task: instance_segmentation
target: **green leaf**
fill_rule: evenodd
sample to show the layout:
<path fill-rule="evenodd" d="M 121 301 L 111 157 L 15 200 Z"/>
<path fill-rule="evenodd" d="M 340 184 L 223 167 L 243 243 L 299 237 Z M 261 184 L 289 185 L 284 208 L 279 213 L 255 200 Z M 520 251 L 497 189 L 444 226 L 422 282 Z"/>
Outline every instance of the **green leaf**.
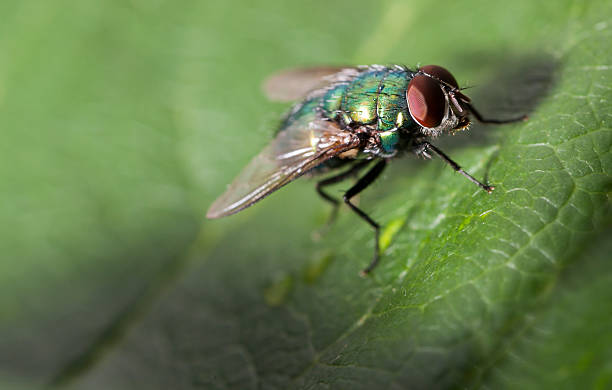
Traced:
<path fill-rule="evenodd" d="M 6 2 L 0 5 L 3 17 L 0 44 L 0 113 L 2 119 L 0 235 L 0 384 L 92 388 L 391 388 L 607 388 L 612 382 L 609 330 L 612 326 L 609 198 L 612 187 L 612 53 L 612 10 L 606 1 L 492 4 L 483 0 L 427 2 L 282 2 L 277 0 L 249 3 L 140 1 L 122 3 L 62 0 L 58 3 Z M 328 233 L 317 239 L 330 207 L 316 197 L 312 182 L 302 178 L 254 207 L 226 220 L 204 221 L 204 211 L 238 171 L 269 140 L 285 105 L 266 102 L 259 85 L 267 75 L 286 67 L 353 63 L 438 63 L 453 71 L 483 115 L 506 118 L 529 112 L 529 122 L 497 127 L 474 125 L 469 133 L 434 141 L 469 172 L 497 186 L 490 196 L 437 160 L 396 159 L 380 180 L 360 196 L 360 206 L 383 225 L 381 264 L 368 279 L 357 276 L 372 258 L 373 235 L 369 227 L 345 208 Z M 340 184 L 331 191 L 339 195 L 349 184 Z"/>

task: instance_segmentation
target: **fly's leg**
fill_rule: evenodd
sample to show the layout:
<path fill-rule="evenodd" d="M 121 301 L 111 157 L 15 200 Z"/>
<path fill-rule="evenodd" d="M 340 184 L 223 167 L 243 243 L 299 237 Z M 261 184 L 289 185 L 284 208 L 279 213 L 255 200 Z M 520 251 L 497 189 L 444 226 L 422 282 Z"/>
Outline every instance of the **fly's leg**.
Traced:
<path fill-rule="evenodd" d="M 340 201 L 326 193 L 323 189 L 323 187 L 338 183 L 356 174 L 372 161 L 370 160 L 361 160 L 354 164 L 347 170 L 336 175 L 320 181 L 316 184 L 316 191 L 325 200 L 332 204 L 333 208 L 329 218 L 324 228 L 325 231 L 335 220 L 337 216 Z"/>
<path fill-rule="evenodd" d="M 362 272 L 364 276 L 371 272 L 376 266 L 379 260 L 379 234 L 380 226 L 364 212 L 353 204 L 352 204 L 350 200 L 366 188 L 373 182 L 374 182 L 384 169 L 386 165 L 386 160 L 381 160 L 369 170 L 364 176 L 359 179 L 357 183 L 346 192 L 343 197 L 343 201 L 358 215 L 368 223 L 375 230 L 374 256 L 371 262 Z"/>
<path fill-rule="evenodd" d="M 429 157 L 425 152 L 429 150 L 434 152 L 448 164 L 457 172 L 461 174 L 469 180 L 477 185 L 490 194 L 494 189 L 494 187 L 483 184 L 465 171 L 455 162 L 449 157 L 439 149 L 430 143 L 426 141 L 419 145 L 423 148 L 422 153 L 425 153 L 425 157 Z"/>
<path fill-rule="evenodd" d="M 527 120 L 529 116 L 525 115 L 520 117 L 502 120 L 498 119 L 491 119 L 483 118 L 481 114 L 469 103 L 467 106 L 469 110 L 479 122 L 487 124 L 501 124 L 518 122 Z"/>

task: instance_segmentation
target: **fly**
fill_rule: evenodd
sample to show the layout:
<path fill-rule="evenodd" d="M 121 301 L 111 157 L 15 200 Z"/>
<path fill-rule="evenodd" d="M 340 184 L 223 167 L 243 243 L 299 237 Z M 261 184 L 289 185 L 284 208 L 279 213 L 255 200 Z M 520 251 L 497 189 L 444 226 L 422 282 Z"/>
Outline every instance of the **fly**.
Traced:
<path fill-rule="evenodd" d="M 321 67 L 286 71 L 270 78 L 265 86 L 268 95 L 275 100 L 300 100 L 285 116 L 273 141 L 247 165 L 225 192 L 208 209 L 207 218 L 220 218 L 234 214 L 254 204 L 304 174 L 319 174 L 343 170 L 318 182 L 316 188 L 319 195 L 334 206 L 332 219 L 342 201 L 374 229 L 374 256 L 362 273 L 369 274 L 379 262 L 379 239 L 380 225 L 350 200 L 379 178 L 389 160 L 409 150 L 429 159 L 434 153 L 455 170 L 490 194 L 495 187 L 484 184 L 465 171 L 445 153 L 428 141 L 432 138 L 465 129 L 470 125 L 470 115 L 482 123 L 504 124 L 525 120 L 526 116 L 506 120 L 486 119 L 476 110 L 467 96 L 462 93 L 454 76 L 445 68 L 435 65 L 428 65 L 412 70 L 404 66 L 387 66 L 373 65 L 347 68 Z M 344 194 L 341 200 L 330 196 L 323 188 L 356 175 L 366 167 L 370 168 Z"/>

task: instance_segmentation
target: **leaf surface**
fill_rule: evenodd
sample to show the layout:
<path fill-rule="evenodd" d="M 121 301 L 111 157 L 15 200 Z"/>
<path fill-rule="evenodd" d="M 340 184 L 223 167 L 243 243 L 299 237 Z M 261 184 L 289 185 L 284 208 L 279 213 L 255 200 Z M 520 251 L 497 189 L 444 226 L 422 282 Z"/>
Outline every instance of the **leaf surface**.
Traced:
<path fill-rule="evenodd" d="M 335 388 L 571 388 L 580 383 L 603 389 L 612 381 L 609 349 L 604 348 L 612 322 L 609 250 L 609 195 L 612 188 L 612 53 L 612 10 L 606 1 L 537 3 L 522 1 L 500 6 L 477 0 L 466 2 L 441 1 L 433 23 L 430 4 L 399 1 L 301 4 L 272 1 L 244 4 L 185 2 L 180 7 L 164 1 L 119 3 L 3 4 L 2 52 L 13 53 L 0 63 L 0 110 L 6 140 L 1 147 L 3 260 L 0 264 L 0 374 L 9 383 L 51 383 L 63 388 Z M 258 88 L 267 75 L 287 67 L 352 63 L 437 63 L 450 69 L 486 116 L 509 117 L 528 112 L 529 122 L 498 127 L 474 125 L 469 133 L 434 141 L 469 172 L 497 186 L 488 196 L 438 160 L 423 162 L 411 157 L 396 160 L 382 178 L 360 196 L 360 205 L 383 225 L 383 260 L 370 279 L 357 274 L 369 261 L 373 246 L 371 229 L 346 209 L 321 240 L 312 240 L 330 209 L 316 197 L 312 183 L 301 179 L 256 206 L 226 220 L 204 221 L 204 211 L 251 157 L 264 147 L 286 105 L 267 102 Z M 331 191 L 339 197 L 349 184 L 340 184 Z"/>

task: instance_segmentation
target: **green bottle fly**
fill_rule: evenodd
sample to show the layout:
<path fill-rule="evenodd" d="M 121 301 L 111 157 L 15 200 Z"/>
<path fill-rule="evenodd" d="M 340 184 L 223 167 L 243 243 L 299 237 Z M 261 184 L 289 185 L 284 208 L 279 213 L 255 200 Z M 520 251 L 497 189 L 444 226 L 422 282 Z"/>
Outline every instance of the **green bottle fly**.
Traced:
<path fill-rule="evenodd" d="M 470 175 L 444 153 L 429 142 L 430 138 L 464 129 L 469 126 L 471 114 L 480 122 L 501 124 L 524 120 L 526 116 L 508 120 L 484 119 L 473 106 L 469 98 L 463 94 L 452 74 L 444 68 L 436 65 L 427 65 L 413 71 L 403 66 L 387 66 L 374 65 L 348 68 L 321 67 L 288 71 L 272 77 L 266 84 L 266 90 L 271 97 L 281 100 L 300 100 L 284 118 L 274 139 L 243 171 L 209 209 L 207 218 L 219 218 L 239 212 L 304 174 L 318 174 L 348 166 L 345 170 L 318 182 L 316 188 L 319 195 L 334 205 L 334 212 L 342 202 L 323 191 L 324 187 L 356 175 L 368 165 L 374 165 L 343 196 L 342 201 L 375 230 L 375 248 L 373 260 L 362 272 L 367 275 L 377 264 L 379 259 L 379 225 L 363 211 L 352 203 L 351 199 L 372 183 L 380 174 L 390 159 L 405 151 L 411 151 L 428 158 L 434 153 L 465 177 L 489 193 L 493 190 Z"/>

